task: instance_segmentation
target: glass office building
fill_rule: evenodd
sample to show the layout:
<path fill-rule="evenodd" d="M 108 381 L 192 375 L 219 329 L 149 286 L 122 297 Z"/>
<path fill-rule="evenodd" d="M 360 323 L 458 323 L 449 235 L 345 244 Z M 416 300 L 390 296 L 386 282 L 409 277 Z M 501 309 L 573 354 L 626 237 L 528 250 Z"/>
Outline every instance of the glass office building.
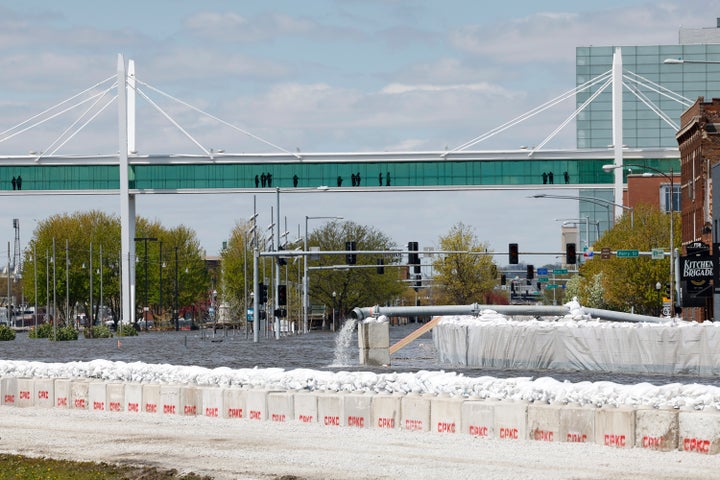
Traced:
<path fill-rule="evenodd" d="M 621 48 L 623 72 L 623 145 L 632 148 L 677 148 L 676 133 L 679 128 L 681 114 L 701 95 L 708 101 L 714 97 L 720 97 L 720 18 L 715 28 L 681 29 L 679 33 L 679 43 L 675 45 L 615 46 L 584 46 L 576 48 L 576 86 L 580 87 L 612 70 L 614 51 Z M 608 148 L 613 144 L 612 105 L 612 91 L 609 86 L 578 114 L 576 121 L 576 145 L 578 149 L 591 148 Z M 602 231 L 609 227 L 608 208 L 600 202 L 580 201 L 579 218 L 589 217 L 591 222 L 599 222 Z M 580 196 L 617 203 L 612 189 L 582 190 Z M 601 89 L 603 81 L 576 95 L 576 105 L 579 109 L 594 93 Z M 663 112 L 668 122 L 654 111 L 654 107 Z M 595 243 L 590 230 L 589 245 Z M 675 98 L 663 90 L 674 91 Z M 676 171 L 680 171 L 679 152 Z M 665 59 L 675 59 L 675 63 L 667 63 Z M 683 103 L 676 101 L 681 97 L 685 99 Z"/>

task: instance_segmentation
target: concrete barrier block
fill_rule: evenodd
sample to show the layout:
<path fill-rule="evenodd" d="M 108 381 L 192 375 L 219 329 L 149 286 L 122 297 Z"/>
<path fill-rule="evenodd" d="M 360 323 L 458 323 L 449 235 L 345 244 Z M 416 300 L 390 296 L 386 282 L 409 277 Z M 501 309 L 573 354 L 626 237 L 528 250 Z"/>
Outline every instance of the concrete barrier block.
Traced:
<path fill-rule="evenodd" d="M 17 378 L 17 396 L 15 402 L 15 406 L 20 407 L 30 407 L 34 406 L 34 401 L 35 389 L 34 380 L 31 378 Z"/>
<path fill-rule="evenodd" d="M 123 412 L 125 407 L 125 384 L 118 382 L 116 383 L 109 383 L 106 385 L 107 405 L 107 410 L 111 412 Z"/>
<path fill-rule="evenodd" d="M 527 421 L 528 437 L 530 440 L 551 442 L 560 441 L 560 411 L 563 407 L 561 405 L 549 404 L 529 404 L 527 411 Z"/>
<path fill-rule="evenodd" d="M 17 398 L 17 377 L 3 377 L 0 381 L 0 390 L 2 401 L 2 405 L 9 406 L 15 406 Z"/>
<path fill-rule="evenodd" d="M 239 388 L 231 388 L 223 389 L 223 418 L 243 419 L 246 418 L 246 395 L 247 391 Z"/>
<path fill-rule="evenodd" d="M 342 395 L 342 416 L 344 425 L 349 427 L 364 428 L 370 428 L 372 424 L 372 405 L 373 395 L 361 393 L 351 393 Z"/>
<path fill-rule="evenodd" d="M 181 386 L 177 385 L 160 385 L 160 397 L 161 413 L 165 415 L 176 415 L 180 413 L 180 394 Z"/>
<path fill-rule="evenodd" d="M 105 382 L 93 381 L 88 384 L 88 409 L 92 411 L 107 411 L 107 391 Z"/>
<path fill-rule="evenodd" d="M 202 414 L 202 392 L 199 387 L 185 385 L 181 387 L 180 392 L 179 414 L 187 416 L 194 416 Z"/>
<path fill-rule="evenodd" d="M 590 406 L 570 405 L 564 405 L 560 410 L 560 442 L 580 443 L 593 442 L 595 438 L 595 418 L 597 408 Z"/>
<path fill-rule="evenodd" d="M 55 394 L 54 393 L 54 380 L 50 378 L 37 378 L 35 381 L 35 406 L 42 408 L 50 408 L 54 407 Z"/>
<path fill-rule="evenodd" d="M 70 408 L 71 388 L 71 380 L 66 378 L 59 378 L 54 380 L 54 404 L 55 408 Z"/>
<path fill-rule="evenodd" d="M 267 420 L 268 416 L 267 397 L 270 391 L 262 389 L 252 389 L 247 391 L 246 396 L 247 415 L 249 420 L 263 421 Z"/>
<path fill-rule="evenodd" d="M 153 413 L 151 414 L 159 413 L 161 404 L 160 391 L 160 385 L 156 384 L 142 384 L 142 411 L 146 413 Z"/>
<path fill-rule="evenodd" d="M 595 440 L 597 444 L 619 448 L 632 448 L 635 440 L 635 409 L 630 407 L 603 407 L 596 410 L 595 425 Z"/>
<path fill-rule="evenodd" d="M 343 411 L 343 399 L 340 393 L 323 393 L 317 395 L 317 408 L 318 422 L 322 425 L 335 427 L 344 426 Z"/>
<path fill-rule="evenodd" d="M 431 419 L 430 417 L 431 405 L 431 398 L 413 394 L 409 394 L 401 399 L 401 419 L 400 428 L 404 430 L 415 431 L 429 431 Z"/>
<path fill-rule="evenodd" d="M 124 385 L 124 399 L 125 411 L 132 413 L 139 413 L 144 410 L 145 406 L 143 402 L 143 385 L 138 383 L 128 383 Z"/>
<path fill-rule="evenodd" d="M 437 433 L 460 433 L 462 426 L 462 409 L 463 399 L 449 396 L 439 396 L 431 399 L 430 416 L 430 430 Z"/>
<path fill-rule="evenodd" d="M 503 401 L 494 406 L 494 421 L 496 433 L 496 438 L 506 440 L 519 440 L 528 438 L 527 427 L 527 412 L 528 406 L 527 402 L 521 401 Z"/>
<path fill-rule="evenodd" d="M 395 429 L 400 427 L 401 415 L 401 397 L 397 395 L 379 394 L 373 396 L 371 405 L 372 415 L 372 426 L 376 428 L 385 429 Z"/>
<path fill-rule="evenodd" d="M 317 400 L 318 394 L 311 392 L 304 392 L 296 392 L 294 395 L 294 410 L 295 420 L 296 420 L 302 423 L 318 423 L 318 402 Z"/>
<path fill-rule="evenodd" d="M 200 388 L 202 403 L 202 411 L 203 416 L 217 418 L 221 417 L 224 411 L 223 404 L 223 389 L 212 386 L 204 386 Z"/>
<path fill-rule="evenodd" d="M 467 434 L 480 437 L 495 438 L 496 434 L 494 424 L 494 410 L 498 402 L 491 400 L 466 400 L 462 406 L 462 417 L 461 432 Z"/>
<path fill-rule="evenodd" d="M 677 450 L 678 446 L 679 423 L 677 410 L 671 409 L 661 409 L 641 408 L 636 410 L 636 428 L 635 447 L 663 451 Z"/>
<path fill-rule="evenodd" d="M 268 417 L 271 421 L 284 423 L 294 419 L 294 397 L 293 392 L 286 392 L 270 392 L 267 396 L 267 403 Z"/>
<path fill-rule="evenodd" d="M 720 412 L 713 409 L 708 409 L 701 411 L 679 411 L 679 434 L 678 445 L 680 450 L 705 454 L 718 454 L 720 451 Z"/>
<path fill-rule="evenodd" d="M 89 381 L 82 379 L 72 379 L 70 385 L 70 408 L 75 409 L 81 409 L 85 410 L 89 408 Z"/>

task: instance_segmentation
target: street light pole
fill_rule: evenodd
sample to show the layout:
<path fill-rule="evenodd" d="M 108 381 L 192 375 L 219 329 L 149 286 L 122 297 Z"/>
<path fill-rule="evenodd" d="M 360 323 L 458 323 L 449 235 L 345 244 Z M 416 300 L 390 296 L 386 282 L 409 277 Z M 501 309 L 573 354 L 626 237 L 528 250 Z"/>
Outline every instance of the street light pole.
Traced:
<path fill-rule="evenodd" d="M 305 216 L 304 254 L 303 259 L 303 289 L 302 293 L 303 299 L 303 333 L 307 334 L 309 330 L 308 307 L 308 289 L 309 285 L 308 270 L 308 221 L 312 219 L 331 219 L 340 220 L 344 218 L 340 216 Z"/>
<path fill-rule="evenodd" d="M 623 165 L 605 165 L 601 168 L 607 172 L 619 168 L 628 167 L 639 168 L 649 170 L 666 178 L 670 184 L 670 247 L 670 296 L 671 316 L 674 316 L 674 309 L 675 305 L 674 300 L 674 231 L 674 213 L 675 209 L 674 200 L 674 175 L 673 168 L 670 168 L 670 175 L 667 174 L 656 168 L 644 165 L 636 164 L 625 164 Z"/>
<path fill-rule="evenodd" d="M 145 322 L 145 330 L 147 330 L 148 326 L 147 312 L 148 312 L 148 272 L 148 252 L 147 241 L 157 241 L 158 239 L 154 237 L 135 237 L 134 240 L 137 241 L 143 241 L 144 245 L 145 253 L 144 252 L 145 260 L 145 283 L 144 296 L 143 315 Z"/>

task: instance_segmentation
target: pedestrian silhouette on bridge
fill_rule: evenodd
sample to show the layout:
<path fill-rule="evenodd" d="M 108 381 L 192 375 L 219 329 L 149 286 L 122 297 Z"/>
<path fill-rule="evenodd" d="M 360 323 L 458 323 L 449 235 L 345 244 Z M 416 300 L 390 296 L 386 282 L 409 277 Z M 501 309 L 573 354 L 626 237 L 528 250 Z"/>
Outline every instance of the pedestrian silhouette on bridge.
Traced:
<path fill-rule="evenodd" d="M 272 174 L 268 172 L 266 177 L 267 179 L 267 185 L 268 187 L 272 187 Z"/>
<path fill-rule="evenodd" d="M 546 172 L 543 172 L 542 174 L 543 184 L 547 184 L 548 176 Z"/>
<path fill-rule="evenodd" d="M 550 184 L 553 184 L 554 182 L 554 177 L 552 172 L 549 172 L 548 175 L 548 180 Z"/>
<path fill-rule="evenodd" d="M 353 187 L 356 186 L 356 177 L 354 173 L 352 173 L 351 176 L 351 184 Z"/>
<path fill-rule="evenodd" d="M 356 175 L 356 185 L 359 186 L 360 186 L 361 182 L 361 178 L 360 173 L 359 171 Z"/>
<path fill-rule="evenodd" d="M 255 184 L 255 188 L 258 188 L 259 184 L 259 176 L 257 175 L 256 174 L 254 180 Z"/>
<path fill-rule="evenodd" d="M 299 177 L 295 174 L 293 177 L 293 186 L 296 187 L 298 186 Z"/>
<path fill-rule="evenodd" d="M 267 178 L 264 172 L 261 175 L 261 184 L 264 189 L 266 187 L 267 179 Z"/>
<path fill-rule="evenodd" d="M 22 183 L 22 179 L 20 175 L 18 175 L 16 182 L 17 186 L 17 190 L 21 190 Z"/>
<path fill-rule="evenodd" d="M 337 186 L 340 187 L 342 186 L 343 178 L 340 176 L 338 176 L 337 179 Z"/>
<path fill-rule="evenodd" d="M 565 184 L 569 184 L 569 174 L 566 170 L 563 175 L 564 175 L 564 178 Z"/>
<path fill-rule="evenodd" d="M 390 171 L 386 172 L 386 186 L 390 186 L 391 184 L 390 175 Z"/>
<path fill-rule="evenodd" d="M 13 176 L 11 181 L 12 185 L 12 189 L 15 190 L 16 190 L 16 177 Z"/>
<path fill-rule="evenodd" d="M 383 178 L 382 173 L 379 173 L 378 176 L 378 180 L 379 186 L 383 186 Z"/>

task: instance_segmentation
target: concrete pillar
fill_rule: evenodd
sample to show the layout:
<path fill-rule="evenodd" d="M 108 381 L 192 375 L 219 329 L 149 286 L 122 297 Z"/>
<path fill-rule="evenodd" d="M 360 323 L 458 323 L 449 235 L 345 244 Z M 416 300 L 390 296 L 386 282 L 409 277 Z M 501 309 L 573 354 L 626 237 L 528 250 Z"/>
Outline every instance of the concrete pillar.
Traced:
<path fill-rule="evenodd" d="M 123 412 L 125 405 L 125 383 L 109 383 L 106 385 L 107 405 L 108 412 Z"/>
<path fill-rule="evenodd" d="M 15 406 L 20 407 L 30 407 L 34 406 L 34 397 L 35 391 L 34 380 L 31 378 L 17 378 L 17 396 L 15 400 Z"/>
<path fill-rule="evenodd" d="M 368 428 L 372 426 L 372 401 L 374 395 L 362 393 L 350 393 L 342 395 L 342 405 L 343 411 L 342 416 L 345 426 L 361 428 Z"/>
<path fill-rule="evenodd" d="M 496 404 L 494 410 L 494 418 L 496 433 L 496 438 L 504 440 L 519 440 L 528 438 L 527 427 L 527 412 L 528 406 L 527 402 L 521 401 L 506 401 Z"/>
<path fill-rule="evenodd" d="M 223 399 L 223 394 L 224 390 L 218 387 L 210 386 L 201 386 L 201 392 L 203 415 L 207 417 L 219 418 L 224 414 Z"/>
<path fill-rule="evenodd" d="M 253 389 L 247 391 L 246 396 L 247 415 L 249 420 L 263 421 L 267 420 L 268 416 L 267 398 L 269 391 L 262 389 Z"/>
<path fill-rule="evenodd" d="M 202 414 L 202 393 L 200 389 L 194 386 L 185 385 L 180 388 L 179 414 L 187 416 L 194 416 Z"/>
<path fill-rule="evenodd" d="M 322 425 L 330 427 L 337 427 L 344 426 L 343 411 L 343 400 L 340 394 L 336 393 L 323 393 L 317 395 L 317 414 L 318 422 Z"/>
<path fill-rule="evenodd" d="M 106 383 L 101 381 L 91 381 L 88 386 L 88 409 L 92 411 L 107 411 L 107 396 Z"/>
<path fill-rule="evenodd" d="M 85 410 L 89 408 L 89 383 L 87 380 L 77 379 L 72 379 L 70 385 L 70 408 L 77 409 L 83 409 Z"/>
<path fill-rule="evenodd" d="M 69 408 L 70 404 L 71 390 L 71 380 L 66 378 L 59 378 L 54 380 L 54 404 L 55 408 Z"/>
<path fill-rule="evenodd" d="M 246 395 L 247 391 L 239 388 L 231 388 L 223 389 L 223 418 L 242 419 L 246 418 Z"/>
<path fill-rule="evenodd" d="M 373 396 L 371 408 L 372 410 L 372 425 L 374 428 L 387 429 L 395 429 L 400 427 L 401 397 L 398 395 L 378 394 Z"/>
<path fill-rule="evenodd" d="M 700 453 L 705 454 L 716 454 L 720 453 L 720 412 L 711 407 L 701 411 L 684 411 L 682 409 L 679 413 L 679 449 L 683 451 Z"/>
<path fill-rule="evenodd" d="M 15 406 L 17 394 L 17 377 L 3 377 L 0 381 L 0 390 L 2 405 L 9 406 Z"/>
<path fill-rule="evenodd" d="M 138 383 L 127 383 L 124 387 L 124 393 L 125 411 L 133 413 L 137 413 L 144 411 L 143 394 L 143 385 Z"/>
<path fill-rule="evenodd" d="M 54 380 L 50 378 L 37 378 L 35 381 L 35 406 L 42 408 L 50 408 L 54 407 Z"/>
<path fill-rule="evenodd" d="M 177 385 L 161 385 L 160 390 L 160 403 L 161 407 L 160 412 L 164 415 L 176 415 L 180 413 L 180 394 L 181 386 Z"/>
<path fill-rule="evenodd" d="M 160 385 L 154 384 L 143 384 L 142 387 L 142 396 L 143 404 L 142 411 L 146 413 L 158 413 L 160 410 Z"/>
<path fill-rule="evenodd" d="M 358 322 L 359 363 L 362 365 L 381 366 L 390 364 L 389 347 L 389 321 L 379 321 L 373 318 Z"/>

